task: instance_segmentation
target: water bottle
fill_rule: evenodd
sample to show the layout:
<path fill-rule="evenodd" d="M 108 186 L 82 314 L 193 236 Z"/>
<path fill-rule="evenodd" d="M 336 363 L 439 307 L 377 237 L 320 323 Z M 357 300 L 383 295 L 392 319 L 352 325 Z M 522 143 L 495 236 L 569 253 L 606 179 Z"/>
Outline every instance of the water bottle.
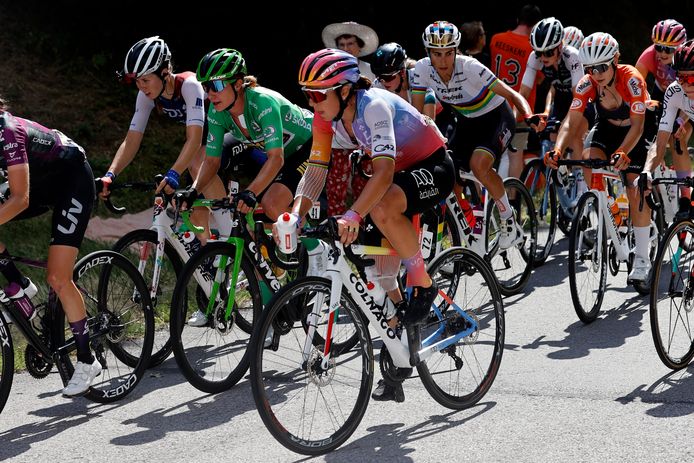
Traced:
<path fill-rule="evenodd" d="M 620 213 L 620 208 L 619 204 L 615 201 L 616 200 L 609 195 L 607 200 L 609 209 L 614 218 L 615 223 L 617 227 L 621 226 L 622 221 L 622 217 Z"/>
<path fill-rule="evenodd" d="M 388 320 L 397 314 L 393 303 L 387 303 L 388 298 L 386 293 L 379 281 L 380 275 L 375 265 L 372 266 L 366 267 L 365 272 L 368 280 L 366 286 L 377 305 L 382 308 L 382 312 L 386 320 Z"/>
<path fill-rule="evenodd" d="M 459 203 L 467 221 L 470 228 L 474 230 L 476 223 L 476 218 L 472 208 L 468 200 L 463 196 L 459 197 Z"/>
<path fill-rule="evenodd" d="M 199 239 L 195 236 L 195 234 L 191 231 L 183 224 L 179 229 L 178 236 L 179 240 L 184 247 L 189 256 L 193 255 L 201 248 L 201 243 Z"/>
<path fill-rule="evenodd" d="M 298 217 L 296 214 L 291 214 L 287 212 L 281 214 L 276 223 L 279 240 L 279 245 L 280 251 L 286 254 L 293 253 L 297 247 L 297 239 Z"/>
<path fill-rule="evenodd" d="M 27 319 L 31 319 L 34 314 L 34 308 L 28 296 L 27 296 L 19 283 L 13 282 L 5 289 L 5 293 L 19 310 L 24 314 Z"/>

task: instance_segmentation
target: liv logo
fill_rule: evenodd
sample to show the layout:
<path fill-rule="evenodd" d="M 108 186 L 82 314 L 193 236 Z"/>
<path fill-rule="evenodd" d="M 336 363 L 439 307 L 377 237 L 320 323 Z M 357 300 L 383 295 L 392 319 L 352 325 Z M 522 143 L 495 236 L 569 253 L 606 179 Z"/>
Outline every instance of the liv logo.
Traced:
<path fill-rule="evenodd" d="M 75 230 L 78 219 L 74 214 L 78 214 L 82 212 L 83 208 L 82 204 L 74 198 L 72 198 L 72 205 L 74 206 L 67 210 L 62 210 L 62 215 L 67 218 L 71 222 L 68 229 L 58 224 L 57 228 L 61 233 L 68 234 L 72 234 Z"/>

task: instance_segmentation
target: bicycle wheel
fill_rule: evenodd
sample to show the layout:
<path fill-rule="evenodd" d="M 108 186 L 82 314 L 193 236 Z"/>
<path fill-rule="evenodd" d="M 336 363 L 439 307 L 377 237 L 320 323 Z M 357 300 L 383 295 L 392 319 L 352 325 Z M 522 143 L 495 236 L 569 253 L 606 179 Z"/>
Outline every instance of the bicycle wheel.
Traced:
<path fill-rule="evenodd" d="M 3 409 L 9 396 L 12 384 L 14 371 L 14 353 L 12 340 L 7 322 L 1 312 L 0 314 L 0 413 Z"/>
<path fill-rule="evenodd" d="M 527 188 L 534 203 L 537 223 L 537 242 L 535 255 L 533 265 L 537 267 L 545 263 L 552 249 L 556 232 L 557 224 L 557 201 L 556 194 L 553 183 L 549 182 L 546 176 L 546 168 L 541 159 L 535 159 L 528 163 L 525 167 L 521 175 L 521 180 Z"/>
<path fill-rule="evenodd" d="M 446 347 L 433 353 L 418 364 L 417 369 L 423 384 L 429 393 L 439 404 L 452 409 L 464 409 L 474 405 L 486 394 L 493 382 L 500 366 L 504 343 L 504 315 L 502 298 L 497 281 L 487 263 L 471 251 L 461 248 L 451 248 L 438 256 L 428 267 L 429 274 L 437 282 L 440 294 L 435 301 L 435 307 L 425 325 L 421 327 L 422 346 L 427 347 L 457 334 L 471 327 L 471 322 L 450 305 L 450 300 L 478 324 L 478 328 L 469 335 Z"/>
<path fill-rule="evenodd" d="M 218 242 L 205 244 L 184 266 L 174 291 L 172 302 L 171 338 L 176 362 L 189 383 L 203 392 L 216 393 L 229 389 L 239 381 L 248 369 L 248 355 L 247 350 L 250 334 L 236 322 L 241 318 L 252 324 L 262 309 L 261 294 L 254 268 L 244 256 L 241 260 L 235 290 L 230 291 L 234 268 L 236 246 L 231 243 Z M 214 281 L 200 285 L 195 276 L 195 270 L 209 266 L 212 261 L 214 266 Z M 203 326 L 190 326 L 187 321 L 199 309 L 208 314 L 208 322 Z M 230 318 L 226 313 L 230 294 L 235 296 Z M 222 269 L 221 264 L 225 258 L 228 264 Z M 211 293 L 216 294 L 211 301 Z M 203 289 L 208 284 L 210 289 Z"/>
<path fill-rule="evenodd" d="M 180 258 L 170 243 L 166 242 L 164 249 L 165 259 L 162 259 L 156 296 L 152 301 L 154 310 L 155 330 L 154 344 L 149 366 L 153 367 L 161 364 L 172 353 L 172 346 L 170 340 L 170 322 L 171 300 L 176 282 L 182 266 Z M 150 291 L 153 279 L 153 272 L 155 268 L 156 248 L 158 242 L 157 234 L 154 230 L 140 229 L 127 233 L 114 244 L 112 250 L 121 253 L 137 267 L 142 275 Z"/>
<path fill-rule="evenodd" d="M 504 179 L 504 185 L 510 201 L 516 222 L 522 227 L 524 234 L 524 239 L 516 245 L 504 250 L 500 249 L 498 241 L 501 219 L 495 201 L 488 205 L 486 214 L 487 232 L 487 253 L 485 257 L 497 278 L 502 295 L 509 296 L 518 293 L 523 289 L 529 278 L 533 267 L 533 257 L 536 253 L 537 231 L 537 223 L 531 196 L 526 187 L 518 179 L 512 178 Z"/>
<path fill-rule="evenodd" d="M 146 284 L 136 268 L 123 256 L 112 251 L 97 251 L 84 257 L 77 262 L 73 274 L 73 279 L 85 302 L 90 333 L 90 346 L 95 357 L 101 363 L 103 370 L 87 392 L 86 397 L 96 402 L 107 403 L 118 400 L 129 394 L 141 379 L 149 363 L 154 337 L 154 318 Z M 66 335 L 72 336 L 59 301 L 55 311 L 56 321 L 53 325 L 54 348 L 66 344 Z M 75 352 L 62 356 L 61 360 L 70 375 L 74 372 Z"/>
<path fill-rule="evenodd" d="M 676 370 L 686 367 L 694 356 L 694 334 L 691 329 L 694 324 L 694 314 L 691 314 L 694 304 L 694 223 L 689 220 L 671 224 L 660 243 L 659 250 L 654 265 L 651 285 L 650 312 L 651 329 L 656 350 L 661 361 L 669 368 Z"/>
<path fill-rule="evenodd" d="M 596 319 L 600 310 L 606 288 L 607 266 L 607 233 L 603 225 L 601 243 L 597 243 L 599 220 L 599 204 L 597 195 L 592 192 L 586 192 L 581 198 L 576 208 L 576 212 L 569 236 L 569 279 L 572 299 L 575 310 L 580 320 L 586 323 L 590 323 Z"/>
<path fill-rule="evenodd" d="M 323 454 L 337 448 L 351 436 L 362 419 L 367 407 L 373 380 L 374 363 L 372 346 L 367 323 L 355 304 L 343 290 L 339 310 L 345 321 L 333 324 L 332 341 L 338 341 L 356 331 L 358 335 L 358 342 L 351 350 L 336 353 L 332 348 L 326 366 L 322 365 L 324 345 L 315 346 L 299 323 L 293 323 L 288 329 L 280 332 L 277 319 L 284 325 L 288 307 L 302 307 L 301 311 L 293 316 L 294 320 L 312 314 L 316 315 L 329 310 L 331 287 L 330 281 L 316 277 L 308 277 L 289 284 L 276 293 L 261 315 L 252 336 L 250 378 L 253 395 L 257 409 L 267 429 L 285 447 L 295 452 L 307 455 Z M 327 326 L 319 326 L 322 337 L 326 337 Z M 297 305 L 297 298 L 301 301 L 308 299 L 310 303 L 306 305 Z"/>

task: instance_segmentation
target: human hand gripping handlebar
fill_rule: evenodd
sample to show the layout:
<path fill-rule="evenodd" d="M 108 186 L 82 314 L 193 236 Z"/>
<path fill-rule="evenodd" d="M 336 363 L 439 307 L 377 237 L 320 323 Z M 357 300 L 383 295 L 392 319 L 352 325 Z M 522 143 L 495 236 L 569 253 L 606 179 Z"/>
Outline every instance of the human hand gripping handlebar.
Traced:
<path fill-rule="evenodd" d="M 158 184 L 164 176 L 157 175 L 153 181 L 122 182 L 118 183 L 113 183 L 108 187 L 111 192 L 124 189 L 146 191 L 155 190 Z M 109 196 L 103 199 L 105 205 L 108 210 L 114 214 L 121 215 L 128 211 L 123 207 L 119 207 L 113 204 L 110 194 Z M 95 187 L 97 191 L 101 191 L 103 188 L 103 182 L 101 178 L 95 179 Z"/>

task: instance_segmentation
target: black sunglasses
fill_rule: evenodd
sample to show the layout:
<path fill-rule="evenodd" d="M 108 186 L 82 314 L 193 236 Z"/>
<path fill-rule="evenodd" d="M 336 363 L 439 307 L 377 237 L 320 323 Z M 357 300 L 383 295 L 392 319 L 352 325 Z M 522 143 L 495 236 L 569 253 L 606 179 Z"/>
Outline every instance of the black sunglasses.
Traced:
<path fill-rule="evenodd" d="M 591 66 L 584 66 L 584 70 L 586 74 L 592 74 L 590 75 L 598 74 L 606 72 L 609 68 L 610 67 L 610 63 L 601 63 L 603 64 L 599 64 Z"/>
<path fill-rule="evenodd" d="M 676 47 L 673 47 L 661 45 L 656 44 L 655 46 L 654 44 L 655 51 L 661 53 L 672 54 L 676 51 Z"/>
<path fill-rule="evenodd" d="M 558 47 L 556 47 L 549 50 L 541 51 L 534 51 L 536 58 L 541 58 L 542 56 L 547 57 L 553 57 Z"/>
<path fill-rule="evenodd" d="M 378 78 L 381 82 L 390 82 L 392 81 L 399 75 L 400 71 L 397 71 L 397 72 L 390 74 L 379 75 Z"/>

